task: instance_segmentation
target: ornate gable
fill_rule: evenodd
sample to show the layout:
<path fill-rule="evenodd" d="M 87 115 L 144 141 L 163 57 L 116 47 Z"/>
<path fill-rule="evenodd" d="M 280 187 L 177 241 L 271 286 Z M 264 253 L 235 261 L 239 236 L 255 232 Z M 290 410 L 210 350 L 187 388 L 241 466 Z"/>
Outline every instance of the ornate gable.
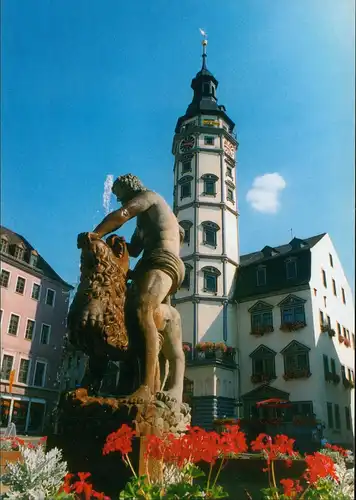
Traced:
<path fill-rule="evenodd" d="M 242 400 L 253 400 L 251 401 L 263 400 L 273 398 L 277 398 L 282 399 L 289 400 L 289 393 L 270 386 L 269 384 L 265 384 L 260 386 L 259 387 L 240 396 Z"/>
<path fill-rule="evenodd" d="M 295 295 L 290 294 L 281 301 L 278 305 L 280 307 L 289 307 L 293 306 L 302 305 L 307 301 Z"/>
<path fill-rule="evenodd" d="M 273 309 L 273 305 L 263 301 L 257 301 L 249 310 L 248 308 L 248 312 L 252 313 L 253 312 L 268 311 L 272 309 Z"/>
<path fill-rule="evenodd" d="M 295 340 L 294 340 L 288 344 L 285 348 L 280 351 L 283 354 L 287 354 L 285 353 L 292 354 L 302 352 L 310 351 L 310 347 L 307 346 Z"/>
<path fill-rule="evenodd" d="M 276 355 L 277 353 L 271 349 L 264 345 L 261 345 L 258 347 L 249 355 L 251 358 L 256 357 L 271 357 Z"/>

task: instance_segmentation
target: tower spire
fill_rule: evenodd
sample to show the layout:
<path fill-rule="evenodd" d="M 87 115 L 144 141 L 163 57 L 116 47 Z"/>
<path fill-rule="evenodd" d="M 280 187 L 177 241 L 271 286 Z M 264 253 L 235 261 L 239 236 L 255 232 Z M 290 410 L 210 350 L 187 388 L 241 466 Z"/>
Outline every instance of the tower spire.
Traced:
<path fill-rule="evenodd" d="M 207 69 L 206 64 L 206 60 L 207 56 L 206 49 L 208 42 L 207 37 L 207 33 L 203 30 L 200 27 L 200 32 L 203 37 L 202 44 L 203 48 L 202 59 L 202 70 L 206 70 Z"/>

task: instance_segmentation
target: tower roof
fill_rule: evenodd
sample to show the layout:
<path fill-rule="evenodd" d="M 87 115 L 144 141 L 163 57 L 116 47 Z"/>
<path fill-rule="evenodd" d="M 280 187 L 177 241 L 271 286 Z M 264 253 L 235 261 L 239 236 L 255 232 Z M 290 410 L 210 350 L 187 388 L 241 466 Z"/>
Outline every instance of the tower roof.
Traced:
<path fill-rule="evenodd" d="M 226 114 L 225 106 L 218 105 L 216 93 L 218 82 L 214 76 L 207 68 L 207 55 L 206 51 L 207 41 L 205 38 L 202 43 L 203 47 L 202 60 L 202 66 L 200 70 L 193 79 L 191 83 L 191 87 L 194 93 L 192 101 L 189 105 L 184 116 L 179 118 L 176 127 L 176 134 L 180 129 L 181 123 L 185 120 L 191 117 L 202 114 L 215 114 L 222 117 L 229 125 L 231 130 L 234 128 L 235 124 Z"/>

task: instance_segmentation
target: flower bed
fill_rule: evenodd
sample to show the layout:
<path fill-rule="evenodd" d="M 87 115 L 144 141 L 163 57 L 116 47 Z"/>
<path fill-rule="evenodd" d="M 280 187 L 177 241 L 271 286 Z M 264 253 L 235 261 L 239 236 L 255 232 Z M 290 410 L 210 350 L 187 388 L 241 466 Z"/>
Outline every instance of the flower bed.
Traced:
<path fill-rule="evenodd" d="M 321 451 L 301 457 L 294 449 L 294 440 L 284 435 L 278 435 L 273 438 L 266 434 L 260 434 L 250 444 L 250 449 L 255 455 L 247 454 L 248 448 L 245 435 L 237 425 L 231 425 L 223 418 L 224 430 L 220 433 L 206 431 L 197 427 L 189 427 L 186 433 L 179 436 L 167 435 L 163 438 L 152 436 L 145 437 L 145 475 L 139 476 L 132 463 L 131 456 L 135 431 L 125 424 L 106 438 L 102 451 L 104 455 L 119 454 L 126 465 L 131 470 L 132 476 L 123 491 L 117 493 L 114 498 L 138 500 L 181 499 L 191 500 L 233 498 L 262 498 L 266 500 L 286 500 L 290 498 L 297 500 L 348 500 L 354 497 L 353 472 L 347 465 L 352 457 L 350 453 L 340 447 L 327 445 Z M 9 465 L 10 470 L 5 477 L 5 484 L 9 485 L 8 498 L 56 500 L 88 500 L 92 499 L 111 500 L 108 496 L 94 489 L 90 472 L 66 473 L 66 463 L 62 461 L 60 450 L 53 449 L 46 454 L 40 445 L 31 449 L 20 444 L 23 463 Z M 155 471 L 153 475 L 151 464 L 155 464 Z M 268 488 L 262 487 L 267 482 Z"/>

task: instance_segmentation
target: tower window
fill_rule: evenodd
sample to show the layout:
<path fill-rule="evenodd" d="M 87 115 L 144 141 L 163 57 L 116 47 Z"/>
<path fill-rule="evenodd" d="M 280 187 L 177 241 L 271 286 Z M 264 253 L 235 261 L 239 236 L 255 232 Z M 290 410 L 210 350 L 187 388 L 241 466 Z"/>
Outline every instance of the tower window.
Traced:
<path fill-rule="evenodd" d="M 181 221 L 180 224 L 184 231 L 184 234 L 183 243 L 190 244 L 190 237 L 191 229 L 192 225 L 193 225 L 191 221 Z"/>
<path fill-rule="evenodd" d="M 179 180 L 180 188 L 180 199 L 191 197 L 192 191 L 191 187 L 193 178 L 192 176 L 184 176 Z"/>
<path fill-rule="evenodd" d="M 345 292 L 344 288 L 341 288 L 342 294 L 342 300 L 345 305 L 346 303 L 346 299 Z"/>
<path fill-rule="evenodd" d="M 333 267 L 333 258 L 331 254 L 329 254 L 329 256 L 330 266 Z"/>
<path fill-rule="evenodd" d="M 187 161 L 186 161 L 182 163 L 182 174 L 189 172 L 192 170 L 191 164 L 191 160 Z"/>
<path fill-rule="evenodd" d="M 221 274 L 219 270 L 213 267 L 205 267 L 202 269 L 204 276 L 204 291 L 207 292 L 213 293 L 217 293 L 218 289 L 218 276 Z"/>
<path fill-rule="evenodd" d="M 286 275 L 287 279 L 293 279 L 297 277 L 297 264 L 296 260 L 292 259 L 288 259 L 286 262 Z"/>
<path fill-rule="evenodd" d="M 210 92 L 210 84 L 208 83 L 204 83 L 203 88 L 204 95 L 205 94 L 209 94 Z"/>
<path fill-rule="evenodd" d="M 336 297 L 337 296 L 336 283 L 334 279 L 332 279 L 332 283 L 333 293 Z"/>
<path fill-rule="evenodd" d="M 326 274 L 325 270 L 322 269 L 322 279 L 324 287 L 327 288 L 327 281 Z"/>
<path fill-rule="evenodd" d="M 189 289 L 190 287 L 190 278 L 192 267 L 190 264 L 185 264 L 185 272 L 184 279 L 182 283 L 181 288 L 184 288 Z"/>
<path fill-rule="evenodd" d="M 227 200 L 233 203 L 234 203 L 234 192 L 232 188 L 228 188 L 227 191 Z"/>
<path fill-rule="evenodd" d="M 207 145 L 214 145 L 214 137 L 212 136 L 205 136 L 204 139 L 204 144 Z"/>
<path fill-rule="evenodd" d="M 256 279 L 257 277 L 257 286 L 262 286 L 266 285 L 266 268 L 265 266 L 261 266 L 257 268 Z"/>
<path fill-rule="evenodd" d="M 218 179 L 218 177 L 212 174 L 206 174 L 202 176 L 202 177 L 204 184 L 204 189 L 203 193 L 204 195 L 215 196 L 216 194 L 216 183 Z"/>
<path fill-rule="evenodd" d="M 216 223 L 207 221 L 202 223 L 203 229 L 203 244 L 210 245 L 208 246 L 216 247 L 217 245 L 217 232 L 220 228 L 219 227 Z"/>
<path fill-rule="evenodd" d="M 181 185 L 181 199 L 186 198 L 191 196 L 191 184 L 192 183 L 188 182 Z"/>

